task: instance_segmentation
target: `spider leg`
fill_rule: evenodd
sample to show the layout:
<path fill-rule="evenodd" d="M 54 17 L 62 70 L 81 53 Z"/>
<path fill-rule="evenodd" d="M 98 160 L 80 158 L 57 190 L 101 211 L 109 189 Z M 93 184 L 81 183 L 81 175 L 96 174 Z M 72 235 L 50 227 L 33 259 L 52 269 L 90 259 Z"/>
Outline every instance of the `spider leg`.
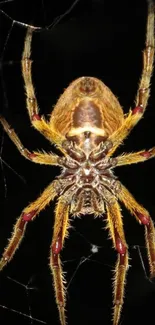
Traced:
<path fill-rule="evenodd" d="M 151 277 L 155 277 L 155 231 L 153 222 L 149 214 L 149 212 L 138 203 L 136 201 L 129 191 L 122 185 L 122 189 L 118 195 L 119 200 L 121 200 L 124 204 L 127 209 L 134 215 L 139 222 L 141 224 L 145 226 L 145 238 L 149 263 Z"/>
<path fill-rule="evenodd" d="M 131 130 L 139 121 L 142 117 L 145 111 L 148 101 L 150 90 L 150 82 L 152 74 L 153 69 L 154 55 L 155 48 L 154 23 L 155 12 L 155 8 L 154 4 L 152 0 L 148 0 L 148 12 L 147 27 L 146 40 L 146 44 L 145 48 L 143 52 L 143 65 L 142 74 L 136 98 L 136 106 L 131 112 L 131 109 L 127 117 L 121 127 L 109 137 L 113 144 L 113 148 L 110 150 L 109 155 L 111 155 L 127 136 Z"/>
<path fill-rule="evenodd" d="M 49 154 L 44 152 L 39 152 L 35 151 L 31 152 L 27 149 L 24 147 L 19 138 L 15 132 L 10 126 L 4 118 L 0 116 L 0 121 L 3 126 L 4 129 L 12 141 L 16 146 L 19 151 L 25 158 L 30 160 L 36 163 L 43 164 L 56 165 L 60 165 L 58 161 L 59 159 L 60 158 L 56 155 L 52 153 Z"/>
<path fill-rule="evenodd" d="M 45 118 L 40 116 L 39 114 L 39 110 L 37 100 L 35 95 L 35 91 L 33 85 L 31 73 L 31 69 L 32 61 L 30 58 L 31 54 L 31 44 L 32 38 L 33 28 L 28 28 L 28 29 L 25 40 L 21 64 L 22 62 L 22 72 L 25 85 L 26 95 L 26 99 L 28 112 L 32 125 L 47 138 L 50 142 L 54 142 L 58 145 L 60 145 L 65 138 L 59 133 L 52 129 L 47 121 L 45 121 Z"/>
<path fill-rule="evenodd" d="M 2 270 L 5 265 L 12 259 L 24 235 L 28 222 L 34 220 L 41 210 L 43 210 L 47 204 L 49 204 L 51 200 L 53 200 L 60 190 L 60 188 L 59 190 L 60 185 L 57 181 L 53 181 L 43 192 L 39 198 L 38 198 L 23 210 L 14 227 L 14 230 L 7 246 L 4 251 L 3 255 L 0 261 L 0 270 Z"/>
<path fill-rule="evenodd" d="M 155 157 L 155 147 L 152 148 L 148 150 L 143 150 L 138 152 L 126 154 L 121 155 L 116 157 L 116 163 L 115 167 L 125 165 L 136 163 L 142 162 L 154 157 Z"/>
<path fill-rule="evenodd" d="M 128 269 L 128 249 L 124 234 L 122 219 L 122 215 L 121 214 L 119 205 L 117 201 L 115 200 L 114 204 L 106 204 L 107 214 L 107 219 L 108 223 L 107 228 L 109 228 L 110 234 L 111 239 L 112 237 L 114 247 L 118 253 L 118 257 L 115 269 L 114 282 L 114 297 L 113 302 L 114 306 L 113 321 L 113 325 L 118 325 L 118 324 L 123 303 L 124 290 L 126 274 Z"/>
<path fill-rule="evenodd" d="M 154 23 L 155 25 L 155 8 L 154 3 L 152 0 L 148 0 L 148 16 L 147 23 L 146 40 L 146 44 L 145 48 L 143 52 L 143 68 L 141 78 L 138 89 L 136 99 L 136 106 L 135 110 L 137 111 L 137 108 L 142 107 L 143 113 L 147 105 L 150 91 L 150 82 L 153 70 L 154 56 L 155 46 Z"/>
<path fill-rule="evenodd" d="M 65 282 L 60 258 L 60 253 L 64 243 L 64 240 L 68 233 L 67 230 L 69 226 L 69 220 L 68 222 L 69 214 L 69 204 L 65 201 L 63 197 L 59 199 L 56 209 L 55 214 L 55 220 L 53 236 L 51 248 L 50 261 L 50 267 L 53 274 L 55 292 L 57 307 L 58 305 L 59 314 L 61 325 L 65 325 L 66 323 L 65 310 L 65 290 L 64 286 Z"/>

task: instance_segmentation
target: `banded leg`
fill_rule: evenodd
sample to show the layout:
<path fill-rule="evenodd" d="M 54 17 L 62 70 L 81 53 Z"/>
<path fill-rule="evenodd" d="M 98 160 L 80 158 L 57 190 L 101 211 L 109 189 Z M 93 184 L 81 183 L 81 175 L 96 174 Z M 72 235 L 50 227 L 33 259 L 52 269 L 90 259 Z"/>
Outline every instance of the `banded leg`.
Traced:
<path fill-rule="evenodd" d="M 152 148 L 148 150 L 143 150 L 138 152 L 126 154 L 121 155 L 116 157 L 115 159 L 116 163 L 115 167 L 125 165 L 136 163 L 143 162 L 151 158 L 155 157 L 155 147 Z"/>
<path fill-rule="evenodd" d="M 130 110 L 129 114 L 120 128 L 115 132 L 111 135 L 109 139 L 111 140 L 113 144 L 113 148 L 110 150 L 109 154 L 111 155 L 127 136 L 131 130 L 139 121 L 142 117 L 145 111 L 148 101 L 150 90 L 150 82 L 152 74 L 153 68 L 154 59 L 155 43 L 154 27 L 155 23 L 154 21 L 155 13 L 155 8 L 154 4 L 152 0 L 148 0 L 148 14 L 147 25 L 146 40 L 146 44 L 145 48 L 143 52 L 143 65 L 142 74 L 136 98 L 136 106 L 132 111 Z"/>
<path fill-rule="evenodd" d="M 33 126 L 40 132 L 49 140 L 57 144 L 61 144 L 64 139 L 65 141 L 65 138 L 54 130 L 50 128 L 49 123 L 45 121 L 45 118 L 40 116 L 39 114 L 39 110 L 35 93 L 32 80 L 31 71 L 32 60 L 30 59 L 31 53 L 31 44 L 32 38 L 33 28 L 28 28 L 28 29 L 25 40 L 21 64 L 22 62 L 22 72 L 25 85 L 26 94 L 26 98 L 28 113 Z"/>
<path fill-rule="evenodd" d="M 65 308 L 65 301 L 66 303 L 65 293 L 64 282 L 65 284 L 64 276 L 61 264 L 60 255 L 61 250 L 63 246 L 65 237 L 67 236 L 67 230 L 69 226 L 69 220 L 68 222 L 69 212 L 69 206 L 67 202 L 62 199 L 64 198 L 60 198 L 57 205 L 55 213 L 55 220 L 53 236 L 51 248 L 50 263 L 50 267 L 53 274 L 54 286 L 56 299 L 57 307 L 58 305 L 59 314 L 61 325 L 66 325 Z"/>
<path fill-rule="evenodd" d="M 58 188 L 59 186 L 58 181 L 54 181 L 46 188 L 38 199 L 30 204 L 29 206 L 24 209 L 20 216 L 17 220 L 16 224 L 15 224 L 13 232 L 8 244 L 4 251 L 3 255 L 0 261 L 0 270 L 2 270 L 5 265 L 12 259 L 20 243 L 23 238 L 26 228 L 28 222 L 34 220 L 37 215 L 38 215 L 40 211 L 44 209 L 46 205 L 50 203 L 58 193 Z"/>
<path fill-rule="evenodd" d="M 118 198 L 123 202 L 125 206 L 136 218 L 139 222 L 141 224 L 145 226 L 145 238 L 149 263 L 150 269 L 150 273 L 151 277 L 155 277 L 155 230 L 153 222 L 150 216 L 148 211 L 145 209 L 138 203 L 136 201 L 129 191 L 122 185 L 122 189 L 118 195 Z"/>
<path fill-rule="evenodd" d="M 56 155 L 52 153 L 49 154 L 44 152 L 39 152 L 35 151 L 31 152 L 27 149 L 24 147 L 19 138 L 15 132 L 10 126 L 4 118 L 0 116 L 0 121 L 3 126 L 4 129 L 12 141 L 16 146 L 19 151 L 25 158 L 30 160 L 36 163 L 43 164 L 55 165 L 59 165 L 58 161 L 59 159 L 60 158 Z"/>
<path fill-rule="evenodd" d="M 119 205 L 116 200 L 115 203 L 110 205 L 106 205 L 107 213 L 107 217 L 108 223 L 107 228 L 109 228 L 110 234 L 111 239 L 112 237 L 114 247 L 118 253 L 118 257 L 115 269 L 114 284 L 114 297 L 113 302 L 114 306 L 113 321 L 113 325 L 118 325 L 120 319 L 120 315 L 123 303 L 124 290 L 126 274 L 128 269 L 128 249 L 124 234 L 122 219 L 122 217 Z"/>

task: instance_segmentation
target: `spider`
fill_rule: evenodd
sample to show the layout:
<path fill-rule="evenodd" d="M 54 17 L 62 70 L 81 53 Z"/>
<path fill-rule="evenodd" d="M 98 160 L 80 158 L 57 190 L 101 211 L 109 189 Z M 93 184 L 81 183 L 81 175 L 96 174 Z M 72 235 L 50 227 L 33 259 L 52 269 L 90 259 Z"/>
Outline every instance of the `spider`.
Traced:
<path fill-rule="evenodd" d="M 154 53 L 154 5 L 152 0 L 148 0 L 148 16 L 147 23 L 146 44 L 143 54 L 143 70 L 136 98 L 135 108 L 125 115 L 117 99 L 108 87 L 101 81 L 93 77 L 81 77 L 72 82 L 60 97 L 51 114 L 50 120 L 46 121 L 44 117 L 39 115 L 39 111 L 31 76 L 31 44 L 34 28 L 28 28 L 25 40 L 21 63 L 26 93 L 27 110 L 33 127 L 43 134 L 51 143 L 56 145 L 61 152 L 60 156 L 50 153 L 35 151 L 31 152 L 23 146 L 17 135 L 4 118 L 0 116 L 0 121 L 8 135 L 22 155 L 27 159 L 35 163 L 60 166 L 62 170 L 60 175 L 48 186 L 38 198 L 24 209 L 17 220 L 11 237 L 0 261 L 1 270 L 13 257 L 23 237 L 29 222 L 34 220 L 41 210 L 55 198 L 58 197 L 55 212 L 55 219 L 52 243 L 50 252 L 50 266 L 53 276 L 56 300 L 61 325 L 66 325 L 65 307 L 66 303 L 65 290 L 65 284 L 60 255 L 70 224 L 69 216 L 92 214 L 99 216 L 106 214 L 107 225 L 114 247 L 117 252 L 118 257 L 115 269 L 113 306 L 113 325 L 118 325 L 123 302 L 126 273 L 128 269 L 128 246 L 125 239 L 121 212 L 118 200 L 123 203 L 126 207 L 145 228 L 145 238 L 151 277 L 155 277 L 155 231 L 153 223 L 148 211 L 136 201 L 127 189 L 115 176 L 113 170 L 116 167 L 145 161 L 155 156 L 155 147 L 149 150 L 142 150 L 138 152 L 122 154 L 112 159 L 112 155 L 142 117 L 146 108 L 150 90 L 150 81 L 153 69 Z"/>

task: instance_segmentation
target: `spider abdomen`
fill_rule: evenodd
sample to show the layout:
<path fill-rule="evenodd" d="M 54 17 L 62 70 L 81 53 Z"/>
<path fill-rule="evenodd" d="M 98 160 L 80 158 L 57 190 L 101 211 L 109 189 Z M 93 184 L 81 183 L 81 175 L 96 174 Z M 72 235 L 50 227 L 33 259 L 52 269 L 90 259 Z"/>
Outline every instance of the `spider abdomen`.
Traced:
<path fill-rule="evenodd" d="M 51 115 L 50 124 L 51 128 L 54 129 L 61 134 L 65 136 L 73 136 L 81 133 L 82 132 L 88 132 L 90 131 L 95 134 L 108 137 L 111 134 L 123 124 L 124 118 L 123 111 L 117 99 L 111 91 L 103 82 L 96 78 L 92 77 L 82 77 L 77 79 L 71 83 L 60 97 Z"/>
<path fill-rule="evenodd" d="M 86 128 L 88 126 L 102 128 L 102 115 L 99 107 L 95 101 L 88 99 L 90 98 L 86 98 L 82 100 L 81 100 L 79 104 L 79 105 L 76 106 L 73 112 L 73 127 L 75 128 L 82 127 Z"/>

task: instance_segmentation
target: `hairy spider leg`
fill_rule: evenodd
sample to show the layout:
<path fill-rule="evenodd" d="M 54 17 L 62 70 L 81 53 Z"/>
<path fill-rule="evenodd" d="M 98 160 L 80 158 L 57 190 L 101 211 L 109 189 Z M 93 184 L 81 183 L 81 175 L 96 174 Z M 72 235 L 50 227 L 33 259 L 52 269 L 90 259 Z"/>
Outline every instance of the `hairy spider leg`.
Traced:
<path fill-rule="evenodd" d="M 145 227 L 145 236 L 147 251 L 150 269 L 151 278 L 155 276 L 155 231 L 153 222 L 150 216 L 149 217 L 149 212 L 138 203 L 136 201 L 129 191 L 122 185 L 121 191 L 118 195 L 119 199 L 123 202 L 126 207 L 136 218 L 139 222 L 139 223 L 144 225 Z M 147 160 L 155 156 L 155 147 L 147 151 L 145 150 L 136 153 L 126 154 L 128 155 L 119 156 L 116 158 L 117 162 L 116 167 L 118 166 L 135 163 Z"/>
<path fill-rule="evenodd" d="M 107 228 L 108 228 L 110 232 L 110 236 L 112 239 L 114 247 L 118 253 L 118 257 L 114 273 L 114 283 L 113 287 L 114 289 L 113 294 L 114 292 L 113 305 L 114 305 L 113 310 L 114 308 L 113 315 L 113 325 L 118 325 L 120 317 L 122 307 L 123 303 L 124 291 L 126 274 L 128 269 L 128 247 L 125 238 L 123 227 L 122 216 L 121 214 L 119 205 L 117 201 L 115 200 L 116 201 L 112 204 L 106 204 L 107 214 Z"/>
<path fill-rule="evenodd" d="M 4 128 L 4 129 L 8 135 L 19 151 L 21 155 L 30 160 L 36 163 L 42 164 L 53 165 L 60 165 L 58 161 L 59 159 L 59 157 L 51 152 L 50 153 L 33 151 L 34 152 L 30 152 L 27 148 L 24 147 L 19 138 L 15 132 L 3 117 L 0 116 L 0 121 Z"/>
<path fill-rule="evenodd" d="M 22 65 L 22 72 L 25 85 L 26 95 L 26 100 L 28 112 L 32 125 L 47 138 L 50 142 L 55 143 L 60 146 L 65 139 L 65 137 L 52 128 L 51 128 L 49 124 L 45 119 L 45 118 L 40 116 L 39 114 L 39 110 L 37 100 L 35 95 L 35 91 L 33 85 L 31 73 L 32 60 L 30 59 L 31 53 L 31 44 L 32 38 L 33 28 L 28 28 L 28 29 L 25 40 L 21 63 Z"/>
<path fill-rule="evenodd" d="M 122 201 L 126 208 L 135 216 L 139 223 L 145 226 L 145 238 L 149 263 L 150 269 L 150 273 L 151 277 L 155 277 L 155 231 L 153 222 L 150 216 L 148 211 L 136 201 L 129 191 L 122 185 L 122 189 L 118 195 L 119 200 Z"/>
<path fill-rule="evenodd" d="M 53 236 L 51 248 L 50 261 L 50 267 L 53 274 L 54 285 L 57 307 L 58 305 L 59 314 L 61 325 L 66 325 L 65 308 L 65 300 L 66 302 L 65 293 L 65 286 L 64 288 L 65 282 L 60 257 L 60 253 L 62 249 L 64 242 L 65 236 L 66 238 L 68 234 L 69 222 L 69 205 L 66 199 L 65 201 L 63 196 L 58 201 L 56 208 L 55 215 L 55 219 Z"/>
<path fill-rule="evenodd" d="M 113 154 L 117 148 L 123 141 L 127 136 L 132 129 L 139 121 L 143 116 L 145 109 L 147 105 L 150 91 L 150 82 L 153 70 L 154 56 L 155 49 L 154 32 L 154 26 L 155 8 L 154 4 L 152 0 L 148 0 L 148 12 L 147 27 L 146 40 L 146 44 L 145 48 L 143 52 L 143 63 L 142 74 L 137 93 L 136 98 L 136 107 L 132 110 L 130 110 L 128 115 L 121 127 L 112 134 L 109 138 L 113 144 L 113 148 L 109 151 L 109 155 Z"/>
<path fill-rule="evenodd" d="M 148 150 L 142 150 L 138 152 L 130 153 L 121 155 L 116 157 L 116 163 L 115 167 L 125 165 L 136 163 L 143 162 L 151 158 L 155 157 L 155 147 L 152 148 Z"/>
<path fill-rule="evenodd" d="M 37 215 L 38 215 L 40 211 L 44 209 L 46 205 L 50 203 L 50 201 L 54 199 L 58 193 L 58 189 L 61 185 L 57 181 L 53 181 L 43 192 L 39 198 L 38 198 L 24 209 L 20 216 L 17 220 L 16 224 L 15 224 L 13 232 L 8 244 L 5 249 L 2 257 L 0 261 L 0 270 L 2 270 L 5 265 L 11 260 L 24 236 L 24 235 L 28 222 L 34 220 Z"/>

